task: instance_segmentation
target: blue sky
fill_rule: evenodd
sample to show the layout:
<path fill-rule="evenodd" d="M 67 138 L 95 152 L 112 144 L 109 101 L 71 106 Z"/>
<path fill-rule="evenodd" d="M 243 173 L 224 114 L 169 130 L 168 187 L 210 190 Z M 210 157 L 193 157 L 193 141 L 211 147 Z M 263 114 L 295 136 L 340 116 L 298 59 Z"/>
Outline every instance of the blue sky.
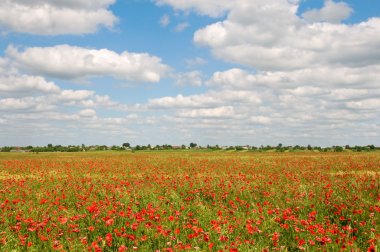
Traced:
<path fill-rule="evenodd" d="M 380 1 L 373 1 L 221 0 L 198 1 L 194 0 L 31 0 L 4 0 L 0 5 L 0 145 L 95 144 L 120 145 L 124 142 L 135 144 L 187 144 L 194 142 L 203 145 L 211 144 L 228 145 L 278 145 L 353 145 L 380 144 L 380 23 Z"/>

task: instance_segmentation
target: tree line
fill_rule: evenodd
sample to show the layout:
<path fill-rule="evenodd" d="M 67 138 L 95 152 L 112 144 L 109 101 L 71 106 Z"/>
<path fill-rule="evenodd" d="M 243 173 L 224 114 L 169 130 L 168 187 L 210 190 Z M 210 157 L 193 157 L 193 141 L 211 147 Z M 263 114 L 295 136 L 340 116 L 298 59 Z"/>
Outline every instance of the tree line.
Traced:
<path fill-rule="evenodd" d="M 351 146 L 347 145 L 343 146 L 337 146 L 325 147 L 306 145 L 308 146 L 302 146 L 298 145 L 292 146 L 283 146 L 281 143 L 275 146 L 265 145 L 267 146 L 262 145 L 258 147 L 248 145 L 228 146 L 210 145 L 202 146 L 192 142 L 187 145 L 183 144 L 179 146 L 167 144 L 151 146 L 150 144 L 146 145 L 138 145 L 132 146 L 128 143 L 124 143 L 120 146 L 115 145 L 111 146 L 101 145 L 95 145 L 87 146 L 83 144 L 81 145 L 70 145 L 66 146 L 49 144 L 46 146 L 35 146 L 15 147 L 8 146 L 0 147 L 0 152 L 32 152 L 36 153 L 43 152 L 75 152 L 98 151 L 129 151 L 136 152 L 134 151 L 165 150 L 204 150 L 215 151 L 219 150 L 230 151 L 240 151 L 263 152 L 287 152 L 304 151 L 327 152 L 342 152 L 346 151 L 361 152 L 366 152 L 380 150 L 380 147 L 376 147 L 375 145 L 356 146 Z"/>

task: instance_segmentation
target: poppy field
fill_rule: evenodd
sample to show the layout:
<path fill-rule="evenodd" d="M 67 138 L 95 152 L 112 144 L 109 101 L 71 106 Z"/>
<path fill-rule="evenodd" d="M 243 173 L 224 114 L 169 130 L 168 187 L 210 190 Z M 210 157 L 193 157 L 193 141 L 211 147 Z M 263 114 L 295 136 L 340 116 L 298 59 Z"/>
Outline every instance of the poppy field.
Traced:
<path fill-rule="evenodd" d="M 0 251 L 304 251 L 380 251 L 380 153 L 315 153 L 309 152 L 291 153 L 209 152 L 186 151 L 182 152 L 92 153 L 0 154 Z"/>

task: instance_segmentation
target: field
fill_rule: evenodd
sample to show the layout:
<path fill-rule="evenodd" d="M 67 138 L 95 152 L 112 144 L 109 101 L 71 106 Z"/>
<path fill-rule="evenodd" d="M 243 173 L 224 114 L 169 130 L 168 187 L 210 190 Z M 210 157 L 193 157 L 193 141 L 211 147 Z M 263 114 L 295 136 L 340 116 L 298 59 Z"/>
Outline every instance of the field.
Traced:
<path fill-rule="evenodd" d="M 299 250 L 314 251 L 380 251 L 380 153 L 303 153 L 197 152 L 185 151 L 181 152 L 124 153 L 120 152 L 80 153 L 73 154 L 55 153 L 44 154 L 18 153 L 0 154 L 0 251 L 179 251 L 184 250 L 197 251 L 295 251 Z"/>

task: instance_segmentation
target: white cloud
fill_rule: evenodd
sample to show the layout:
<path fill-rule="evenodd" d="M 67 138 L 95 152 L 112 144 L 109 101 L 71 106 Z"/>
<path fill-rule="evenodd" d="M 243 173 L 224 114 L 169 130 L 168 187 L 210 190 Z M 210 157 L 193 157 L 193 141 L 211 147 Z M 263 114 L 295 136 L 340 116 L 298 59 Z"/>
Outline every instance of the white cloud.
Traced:
<path fill-rule="evenodd" d="M 97 94 L 94 90 L 78 90 L 64 89 L 42 77 L 47 76 L 66 79 L 78 79 L 105 76 L 132 81 L 158 82 L 168 71 L 168 67 L 162 64 L 160 59 L 147 54 L 119 53 L 108 50 L 91 49 L 64 45 L 44 48 L 40 47 L 21 49 L 10 46 L 4 58 L 0 58 L 0 138 L 12 143 L 23 142 L 28 136 L 37 135 L 39 139 L 55 139 L 60 144 L 82 142 L 105 143 L 109 140 L 113 144 L 134 139 L 136 144 L 188 143 L 194 141 L 200 144 L 277 144 L 281 142 L 285 144 L 322 145 L 379 143 L 379 122 L 380 36 L 380 18 L 373 18 L 361 23 L 349 25 L 339 23 L 351 13 L 340 3 L 328 1 L 321 10 L 315 10 L 316 16 L 307 18 L 311 12 L 298 16 L 298 1 L 272 0 L 213 0 L 209 1 L 191 0 L 156 0 L 156 4 L 170 4 L 177 10 L 190 11 L 221 18 L 214 23 L 197 31 L 194 35 L 194 41 L 209 48 L 218 59 L 239 64 L 228 70 L 215 72 L 207 82 L 197 68 L 206 63 L 201 57 L 184 61 L 193 71 L 168 75 L 178 85 L 206 85 L 196 89 L 199 93 L 193 95 L 194 89 L 182 88 L 186 94 L 162 96 L 137 103 L 125 104 L 113 101 L 110 96 Z M 113 1 L 76 1 L 51 0 L 49 6 L 81 11 L 107 9 Z M 14 4 L 34 7 L 43 0 L 15 0 Z M 10 67 L 24 73 L 32 73 L 37 76 L 19 75 L 14 70 L 10 73 Z M 108 109 L 115 117 L 103 116 Z M 120 135 L 128 139 L 120 140 Z"/>
<path fill-rule="evenodd" d="M 339 100 L 358 99 L 365 97 L 367 97 L 368 95 L 372 95 L 377 92 L 372 90 L 372 94 L 370 90 L 361 88 L 357 89 L 349 88 L 345 88 L 341 89 L 335 89 L 331 90 L 329 96 L 332 98 L 330 99 Z M 378 92 L 380 91 L 378 90 L 376 91 Z"/>
<path fill-rule="evenodd" d="M 125 51 L 120 54 L 106 49 L 90 49 L 66 45 L 60 45 L 52 47 L 36 47 L 28 48 L 22 51 L 10 45 L 7 50 L 7 55 L 17 67 L 37 74 L 46 75 L 58 78 L 70 79 L 109 75 L 116 78 L 132 81 L 144 82 L 158 82 L 163 75 L 168 71 L 169 67 L 161 63 L 161 59 L 146 53 L 132 53 Z"/>
<path fill-rule="evenodd" d="M 215 72 L 207 84 L 213 87 L 232 87 L 242 89 L 251 89 L 256 87 L 287 88 L 298 88 L 298 90 L 294 90 L 294 92 L 303 93 L 301 92 L 311 91 L 315 94 L 319 92 L 318 89 L 322 87 L 353 88 L 357 86 L 371 88 L 378 88 L 378 80 L 380 77 L 380 65 L 373 66 L 352 68 L 346 67 L 328 67 L 306 68 L 298 70 L 288 71 L 264 71 L 253 73 L 237 68 L 232 69 L 221 72 Z"/>
<path fill-rule="evenodd" d="M 117 19 L 112 12 L 108 10 L 109 6 L 114 3 L 114 0 L 101 0 L 91 1 L 85 0 L 77 1 L 69 0 L 71 1 L 55 0 L 46 1 L 38 0 L 29 1 L 23 0 L 3 0 L 0 4 L 0 27 L 10 31 L 26 33 L 47 35 L 70 34 L 75 34 L 94 33 L 101 27 L 112 28 L 117 21 Z"/>
<path fill-rule="evenodd" d="M 302 17 L 306 20 L 312 22 L 325 22 L 338 23 L 346 19 L 352 14 L 353 10 L 347 3 L 343 2 L 335 2 L 332 0 L 326 0 L 325 3 L 324 7 L 320 9 L 314 9 L 307 11 L 302 14 Z"/>
<path fill-rule="evenodd" d="M 86 90 L 64 90 L 59 94 L 58 99 L 64 101 L 81 101 L 89 98 L 94 95 L 95 92 L 94 91 Z"/>
<path fill-rule="evenodd" d="M 179 24 L 174 28 L 175 33 L 176 32 L 181 32 L 183 31 L 190 26 L 190 24 L 186 22 L 184 22 Z"/>
<path fill-rule="evenodd" d="M 292 90 L 289 90 L 290 93 L 294 95 L 301 96 L 313 96 L 318 95 L 324 92 L 324 89 L 320 88 L 321 87 L 305 86 L 300 86 Z"/>
<path fill-rule="evenodd" d="M 7 64 L 7 60 L 1 57 L 0 58 L 0 74 L 3 73 Z"/>
<path fill-rule="evenodd" d="M 57 93 L 61 90 L 58 86 L 51 82 L 46 81 L 45 79 L 39 76 L 26 76 L 28 75 L 17 76 L 13 75 L 9 76 L 0 76 L 0 88 L 1 96 L 7 95 L 12 95 L 29 94 L 33 92 L 52 93 Z"/>
<path fill-rule="evenodd" d="M 214 90 L 207 92 L 203 94 L 198 94 L 186 96 L 180 94 L 174 97 L 169 96 L 155 99 L 150 99 L 147 105 L 149 109 L 166 109 L 199 108 L 207 108 L 222 107 L 227 104 L 231 106 L 235 104 L 244 105 L 249 104 L 252 106 L 256 106 L 262 102 L 261 98 L 259 96 L 255 91 L 241 90 L 234 90 L 226 89 L 224 90 L 214 91 Z"/>
<path fill-rule="evenodd" d="M 380 98 L 375 98 L 373 99 L 364 99 L 366 100 L 348 102 L 347 105 L 350 108 L 367 110 L 368 109 L 374 109 L 380 112 Z"/>
<path fill-rule="evenodd" d="M 170 17 L 166 14 L 161 17 L 160 22 L 159 22 L 162 27 L 167 27 L 170 23 Z"/>
<path fill-rule="evenodd" d="M 202 73 L 199 71 L 190 71 L 192 72 L 179 73 L 174 76 L 176 84 L 180 86 L 189 86 L 187 85 L 194 86 L 202 86 L 203 81 L 202 80 Z"/>
<path fill-rule="evenodd" d="M 216 117 L 218 118 L 233 117 L 235 113 L 234 108 L 231 106 L 223 106 L 221 107 L 212 108 L 194 109 L 185 111 L 181 111 L 177 114 L 181 117 L 186 117 L 201 118 L 205 117 L 212 118 Z"/>
<path fill-rule="evenodd" d="M 220 99 L 212 97 L 204 94 L 200 95 L 184 96 L 180 94 L 178 96 L 172 97 L 169 96 L 160 98 L 152 99 L 151 98 L 148 102 L 148 107 L 152 109 L 159 108 L 157 109 L 164 108 L 174 109 L 177 108 L 187 108 L 202 107 L 206 107 L 213 106 L 220 103 Z"/>
<path fill-rule="evenodd" d="M 92 109 L 85 109 L 78 112 L 79 116 L 84 117 L 92 117 L 92 118 L 96 116 L 96 111 Z"/>
<path fill-rule="evenodd" d="M 223 14 L 227 11 L 230 6 L 234 4 L 234 1 L 228 0 L 210 0 L 206 1 L 202 0 L 155 0 L 155 2 L 159 5 L 163 5 L 165 4 L 170 5 L 177 10 L 181 10 L 185 11 L 194 10 L 200 14 L 203 15 L 208 15 L 213 17 L 217 17 L 222 15 Z"/>
<path fill-rule="evenodd" d="M 264 116 L 252 116 L 250 120 L 251 120 L 251 122 L 258 124 L 268 125 L 271 124 L 272 121 L 271 118 Z"/>
<path fill-rule="evenodd" d="M 87 142 L 92 136 L 96 136 L 91 140 L 95 144 L 99 144 L 99 137 L 102 136 L 106 139 L 112 136 L 117 140 L 117 135 L 121 135 L 131 134 L 125 126 L 128 121 L 122 117 L 116 117 L 110 118 L 104 117 L 98 118 L 95 109 L 111 110 L 115 113 L 119 112 L 123 114 L 127 108 L 123 105 L 113 101 L 107 96 L 102 96 L 91 90 L 72 90 L 62 89 L 55 83 L 46 81 L 43 77 L 39 76 L 17 75 L 8 75 L 0 73 L 0 137 L 2 140 L 2 144 L 7 143 L 11 145 L 26 145 L 30 144 L 35 145 L 46 144 L 46 139 L 50 142 L 57 141 L 57 144 L 71 144 Z"/>
<path fill-rule="evenodd" d="M 207 64 L 207 62 L 204 58 L 198 57 L 191 59 L 185 59 L 186 66 L 190 68 L 200 66 Z"/>
<path fill-rule="evenodd" d="M 41 96 L 35 96 L 37 97 L 32 97 L 12 98 L 8 98 L 0 99 L 0 110 L 6 111 L 9 112 L 19 111 L 26 112 L 35 111 L 33 112 L 46 111 L 51 110 L 55 108 L 55 106 L 46 102 L 45 97 Z"/>
<path fill-rule="evenodd" d="M 38 94 L 40 87 L 36 86 L 34 90 L 33 87 L 27 87 L 30 89 L 24 90 L 12 90 L 13 92 L 8 94 L 13 96 L 9 97 L 2 92 L 0 96 L 0 102 L 1 110 L 4 110 L 11 115 L 14 111 L 26 113 L 34 113 L 32 112 L 59 110 L 65 107 L 81 108 L 85 107 L 89 107 L 93 108 L 97 107 L 122 111 L 127 109 L 121 104 L 111 101 L 109 97 L 97 95 L 93 90 L 67 90 L 55 89 L 42 92 L 42 94 Z"/>
<path fill-rule="evenodd" d="M 25 113 L 29 113 L 56 110 L 65 107 L 99 107 L 121 111 L 127 110 L 129 106 L 112 101 L 109 96 L 104 96 L 96 94 L 96 92 L 91 90 L 79 90 L 61 89 L 56 83 L 47 80 L 41 76 L 21 75 L 8 69 L 9 66 L 5 66 L 4 73 L 0 73 L 0 101 L 2 108 L 0 109 L 10 114 L 16 111 L 20 114 Z"/>
<path fill-rule="evenodd" d="M 337 66 L 361 67 L 379 63 L 380 53 L 380 18 L 373 18 L 361 23 L 350 25 L 343 24 L 317 23 L 310 24 L 297 16 L 297 5 L 281 0 L 271 0 L 269 1 L 243 1 L 231 8 L 226 19 L 207 26 L 197 31 L 194 35 L 194 40 L 197 44 L 209 47 L 216 57 L 227 61 L 242 64 L 252 68 L 265 71 L 301 69 L 326 65 Z"/>
<path fill-rule="evenodd" d="M 114 3 L 116 1 L 114 0 L 12 0 L 11 3 L 16 3 L 22 5 L 33 6 L 37 5 L 37 6 L 46 4 L 58 7 L 67 7 L 75 9 L 79 9 L 84 8 L 93 9 L 104 8 Z M 7 0 L 4 1 L 7 2 Z"/>

